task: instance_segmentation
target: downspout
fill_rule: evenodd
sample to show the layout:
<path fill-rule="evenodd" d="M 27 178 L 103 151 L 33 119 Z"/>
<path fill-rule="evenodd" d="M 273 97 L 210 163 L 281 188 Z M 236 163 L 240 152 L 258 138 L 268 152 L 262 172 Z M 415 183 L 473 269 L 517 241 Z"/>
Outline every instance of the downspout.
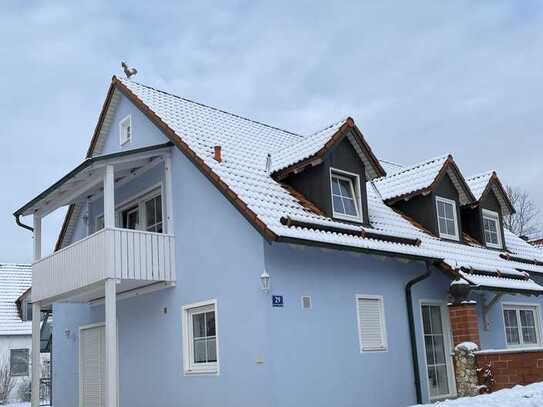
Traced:
<path fill-rule="evenodd" d="M 32 232 L 35 230 L 31 227 L 22 223 L 20 220 L 20 215 L 14 214 L 15 220 L 17 225 Z"/>
<path fill-rule="evenodd" d="M 422 393 L 418 357 L 416 336 L 416 332 L 412 299 L 412 287 L 416 284 L 430 277 L 432 271 L 430 261 L 425 261 L 426 269 L 425 273 L 411 280 L 406 284 L 405 291 L 407 306 L 408 317 L 411 348 L 413 366 L 415 381 L 417 404 L 422 404 Z"/>

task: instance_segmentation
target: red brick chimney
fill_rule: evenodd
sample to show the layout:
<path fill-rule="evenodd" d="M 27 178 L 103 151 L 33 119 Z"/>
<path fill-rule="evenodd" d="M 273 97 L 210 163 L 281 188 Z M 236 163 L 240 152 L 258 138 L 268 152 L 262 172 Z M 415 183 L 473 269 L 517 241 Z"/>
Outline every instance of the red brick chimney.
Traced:
<path fill-rule="evenodd" d="M 215 147 L 214 145 L 214 158 L 218 163 L 222 162 L 221 146 L 220 145 L 216 145 Z"/>

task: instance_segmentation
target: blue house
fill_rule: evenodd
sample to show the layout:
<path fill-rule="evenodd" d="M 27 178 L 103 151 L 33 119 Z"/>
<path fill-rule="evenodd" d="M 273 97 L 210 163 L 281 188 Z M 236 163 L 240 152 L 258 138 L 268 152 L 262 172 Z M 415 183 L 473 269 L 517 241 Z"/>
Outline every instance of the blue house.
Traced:
<path fill-rule="evenodd" d="M 407 167 L 385 168 L 350 117 L 313 134 L 302 135 L 267 125 L 114 76 L 86 157 L 82 163 L 14 213 L 18 224 L 34 232 L 34 255 L 32 283 L 33 341 L 39 341 L 39 314 L 47 310 L 53 312 L 53 403 L 55 407 L 127 406 L 283 406 L 403 406 L 458 396 L 452 353 L 456 344 L 475 341 L 481 356 L 526 354 L 543 362 L 540 299 L 543 252 L 505 230 L 503 219 L 515 211 L 494 171 L 466 179 L 450 154 Z M 69 209 L 54 253 L 41 256 L 41 218 L 66 205 Z M 495 372 L 495 387 L 535 380 L 533 368 L 528 376 L 504 379 L 507 368 Z M 40 371 L 32 370 L 33 388 L 38 389 Z M 32 226 L 22 220 L 32 215 Z"/>

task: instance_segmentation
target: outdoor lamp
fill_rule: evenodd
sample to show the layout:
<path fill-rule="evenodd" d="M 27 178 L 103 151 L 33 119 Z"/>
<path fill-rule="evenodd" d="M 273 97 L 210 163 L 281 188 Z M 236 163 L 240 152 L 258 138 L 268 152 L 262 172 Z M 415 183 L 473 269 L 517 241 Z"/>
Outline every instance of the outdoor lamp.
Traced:
<path fill-rule="evenodd" d="M 262 274 L 260 276 L 261 288 L 263 292 L 268 293 L 270 288 L 270 276 L 265 269 Z"/>

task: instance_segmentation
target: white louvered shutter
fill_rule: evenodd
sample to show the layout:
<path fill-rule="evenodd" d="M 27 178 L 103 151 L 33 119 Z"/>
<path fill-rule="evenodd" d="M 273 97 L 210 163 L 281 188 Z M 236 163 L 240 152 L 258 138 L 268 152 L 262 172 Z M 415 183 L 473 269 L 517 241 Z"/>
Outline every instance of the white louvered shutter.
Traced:
<path fill-rule="evenodd" d="M 103 326 L 98 327 L 82 329 L 80 335 L 80 349 L 81 355 L 80 378 L 81 399 L 83 407 L 103 407 L 105 404 L 105 385 L 104 381 L 105 373 L 105 330 Z"/>
<path fill-rule="evenodd" d="M 364 351 L 381 351 L 387 349 L 383 300 L 382 298 L 364 297 L 358 297 L 357 301 L 358 306 L 359 331 L 361 350 Z"/>

